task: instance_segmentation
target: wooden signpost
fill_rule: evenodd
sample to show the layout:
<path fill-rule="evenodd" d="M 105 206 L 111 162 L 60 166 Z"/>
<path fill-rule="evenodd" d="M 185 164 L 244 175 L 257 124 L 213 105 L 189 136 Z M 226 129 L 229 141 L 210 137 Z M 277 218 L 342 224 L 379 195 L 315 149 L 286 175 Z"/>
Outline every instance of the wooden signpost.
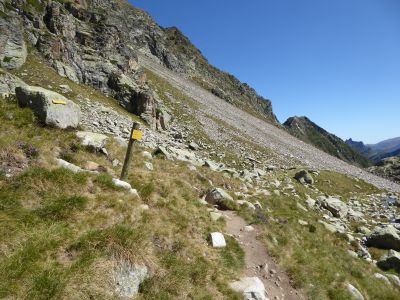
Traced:
<path fill-rule="evenodd" d="M 128 171 L 132 156 L 132 151 L 134 142 L 142 140 L 143 136 L 143 132 L 139 130 L 139 126 L 140 124 L 136 122 L 134 122 L 132 128 L 129 141 L 126 155 L 124 163 L 121 174 L 120 180 L 125 181 L 128 175 Z"/>

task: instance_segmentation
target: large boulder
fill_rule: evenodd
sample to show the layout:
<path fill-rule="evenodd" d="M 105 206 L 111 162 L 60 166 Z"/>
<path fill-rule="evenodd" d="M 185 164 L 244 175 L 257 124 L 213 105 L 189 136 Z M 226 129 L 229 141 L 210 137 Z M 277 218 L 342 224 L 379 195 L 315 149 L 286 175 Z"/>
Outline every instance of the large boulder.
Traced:
<path fill-rule="evenodd" d="M 400 253 L 398 252 L 393 250 L 389 250 L 389 252 L 383 256 L 381 258 L 377 263 L 378 267 L 379 267 L 383 270 L 390 270 L 392 269 L 400 273 Z"/>
<path fill-rule="evenodd" d="M 247 300 L 268 300 L 267 295 L 266 297 L 267 291 L 266 293 L 265 287 L 262 281 L 257 277 L 245 277 L 237 281 L 230 283 L 230 287 L 234 290 L 243 294 L 244 298 Z"/>
<path fill-rule="evenodd" d="M 71 127 L 72 128 L 76 128 L 79 124 L 81 117 L 81 112 L 79 106 L 58 93 L 39 87 L 27 86 L 20 87 L 17 87 L 15 90 L 19 105 L 22 107 L 28 107 L 33 110 L 35 114 L 39 119 L 42 122 L 48 125 L 63 129 Z"/>
<path fill-rule="evenodd" d="M 234 201 L 233 199 L 227 192 L 220 188 L 212 188 L 207 194 L 205 198 L 205 201 L 211 204 L 216 205 L 221 209 L 228 209 L 234 206 Z"/>
<path fill-rule="evenodd" d="M 368 236 L 366 241 L 366 245 L 370 247 L 375 247 L 381 249 L 392 249 L 400 252 L 400 238 L 398 230 L 392 225 L 389 225 L 384 227 L 376 227 L 372 233 Z"/>
<path fill-rule="evenodd" d="M 21 67 L 25 63 L 27 55 L 27 48 L 24 39 L 20 24 L 18 23 L 17 19 L 13 18 L 6 19 L 0 18 L 0 67 L 7 69 L 13 69 Z"/>
<path fill-rule="evenodd" d="M 349 209 L 347 205 L 339 199 L 331 197 L 319 197 L 318 202 L 319 200 L 320 205 L 332 213 L 334 217 L 341 218 L 345 217 L 348 213 Z"/>
<path fill-rule="evenodd" d="M 309 172 L 305 170 L 302 170 L 296 173 L 294 178 L 300 182 L 300 183 L 305 184 L 310 184 L 310 185 L 314 184 L 314 180 L 310 173 Z"/>

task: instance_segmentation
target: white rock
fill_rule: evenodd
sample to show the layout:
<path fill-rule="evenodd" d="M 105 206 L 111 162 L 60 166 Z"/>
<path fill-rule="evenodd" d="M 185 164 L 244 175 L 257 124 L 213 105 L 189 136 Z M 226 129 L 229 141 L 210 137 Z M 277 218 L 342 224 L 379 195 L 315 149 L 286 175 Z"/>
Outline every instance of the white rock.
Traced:
<path fill-rule="evenodd" d="M 386 275 L 393 283 L 395 285 L 398 287 L 400 287 L 400 279 L 397 275 L 391 274 L 386 274 Z"/>
<path fill-rule="evenodd" d="M 212 246 L 215 248 L 222 248 L 226 247 L 226 242 L 224 237 L 222 233 L 218 232 L 214 232 L 212 233 L 211 234 L 211 238 Z"/>
<path fill-rule="evenodd" d="M 75 173 L 83 172 L 84 170 L 79 167 L 64 160 L 60 159 L 56 159 L 57 163 L 59 167 L 67 169 Z"/>
<path fill-rule="evenodd" d="M 143 157 L 147 159 L 152 160 L 153 158 L 151 153 L 147 151 L 143 151 L 142 154 Z"/>
<path fill-rule="evenodd" d="M 136 198 L 140 198 L 140 197 L 136 189 L 132 189 L 132 187 L 129 191 L 129 193 L 136 197 Z"/>
<path fill-rule="evenodd" d="M 391 284 L 388 278 L 385 276 L 379 273 L 375 273 L 374 276 L 376 278 L 383 281 L 388 285 L 392 285 Z"/>
<path fill-rule="evenodd" d="M 238 281 L 231 283 L 230 282 L 230 287 L 234 290 L 243 294 L 244 298 L 247 300 L 268 300 L 266 293 L 265 287 L 262 281 L 257 277 L 245 277 L 243 278 L 242 278 Z"/>
<path fill-rule="evenodd" d="M 355 288 L 352 284 L 348 283 L 347 286 L 347 290 L 352 294 L 353 298 L 353 299 L 360 300 L 364 300 L 364 299 L 363 295 L 359 292 L 359 290 Z"/>
<path fill-rule="evenodd" d="M 130 184 L 124 181 L 120 180 L 116 178 L 113 178 L 112 181 L 115 186 L 123 188 L 128 190 L 132 190 L 132 188 Z"/>
<path fill-rule="evenodd" d="M 153 164 L 149 162 L 144 162 L 145 168 L 150 171 L 153 171 L 154 169 Z"/>
<path fill-rule="evenodd" d="M 245 228 L 244 226 L 243 231 L 247 232 L 251 232 L 255 230 L 253 226 L 249 225 L 245 226 Z"/>

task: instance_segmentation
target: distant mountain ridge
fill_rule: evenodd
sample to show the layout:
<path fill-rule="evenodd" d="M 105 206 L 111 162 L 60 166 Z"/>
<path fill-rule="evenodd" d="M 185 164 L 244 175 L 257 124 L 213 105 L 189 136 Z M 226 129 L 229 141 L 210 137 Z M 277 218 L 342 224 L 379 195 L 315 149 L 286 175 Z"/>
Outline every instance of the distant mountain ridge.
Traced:
<path fill-rule="evenodd" d="M 346 143 L 354 149 L 375 162 L 378 162 L 386 158 L 400 155 L 400 137 L 388 139 L 375 144 L 365 144 L 360 141 L 354 141 L 351 139 L 346 140 Z"/>
<path fill-rule="evenodd" d="M 371 165 L 371 163 L 368 159 L 348 145 L 341 139 L 333 134 L 330 133 L 313 122 L 305 116 L 300 117 L 294 116 L 296 117 L 291 117 L 283 124 L 289 133 L 305 142 L 313 145 L 325 152 L 329 154 L 337 157 L 352 164 L 358 165 L 364 167 Z"/>

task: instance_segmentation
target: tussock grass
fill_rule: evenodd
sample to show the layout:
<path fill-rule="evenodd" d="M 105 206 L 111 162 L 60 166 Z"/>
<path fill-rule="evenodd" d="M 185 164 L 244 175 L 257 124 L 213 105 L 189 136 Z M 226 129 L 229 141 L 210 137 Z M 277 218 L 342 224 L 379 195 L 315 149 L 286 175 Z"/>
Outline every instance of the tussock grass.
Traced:
<path fill-rule="evenodd" d="M 213 249 L 206 241 L 210 232 L 223 230 L 224 223 L 220 221 L 212 223 L 206 208 L 198 203 L 198 197 L 210 188 L 208 180 L 212 180 L 215 186 L 238 188 L 242 183 L 221 176 L 207 169 L 197 172 L 190 171 L 185 163 L 154 159 L 155 173 L 143 169 L 142 147 L 135 147 L 133 161 L 128 180 L 139 192 L 141 199 L 136 198 L 112 184 L 112 176 L 106 173 L 95 174 L 75 173 L 54 167 L 54 157 L 61 155 L 80 166 L 88 160 L 99 162 L 110 173 L 120 174 L 121 168 L 112 166 L 112 159 L 123 161 L 125 149 L 111 139 L 107 147 L 109 158 L 80 146 L 73 132 L 41 127 L 30 111 L 19 109 L 15 102 L 2 99 L 0 103 L 0 131 L 2 150 L 10 153 L 18 151 L 24 152 L 10 136 L 14 135 L 25 145 L 33 145 L 37 150 L 37 155 L 27 159 L 27 167 L 9 178 L 0 176 L 0 270 L 2 277 L 0 284 L 0 298 L 55 299 L 117 299 L 113 289 L 112 274 L 114 262 L 121 259 L 149 266 L 151 276 L 142 286 L 139 299 L 240 299 L 239 295 L 229 289 L 227 283 L 241 272 L 244 264 L 242 251 L 234 241 L 228 239 L 228 249 Z M 150 210 L 141 209 L 140 204 L 149 204 Z"/>

